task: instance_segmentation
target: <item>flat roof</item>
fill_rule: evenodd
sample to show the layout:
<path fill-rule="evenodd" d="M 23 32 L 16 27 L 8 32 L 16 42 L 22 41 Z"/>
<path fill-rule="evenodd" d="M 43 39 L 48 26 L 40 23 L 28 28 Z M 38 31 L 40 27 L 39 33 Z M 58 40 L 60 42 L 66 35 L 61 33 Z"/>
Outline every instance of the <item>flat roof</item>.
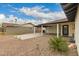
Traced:
<path fill-rule="evenodd" d="M 42 25 L 45 27 L 49 27 L 51 26 L 46 26 L 46 24 L 50 25 L 48 24 L 54 24 L 61 23 L 68 22 L 68 19 L 60 19 L 58 20 L 52 21 L 50 22 L 37 25 L 36 27 L 40 27 Z"/>

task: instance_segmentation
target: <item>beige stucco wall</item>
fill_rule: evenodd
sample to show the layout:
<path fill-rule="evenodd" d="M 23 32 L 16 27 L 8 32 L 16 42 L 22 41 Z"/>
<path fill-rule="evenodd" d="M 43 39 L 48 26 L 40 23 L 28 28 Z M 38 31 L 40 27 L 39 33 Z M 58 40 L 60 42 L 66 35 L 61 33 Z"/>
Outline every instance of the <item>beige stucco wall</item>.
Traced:
<path fill-rule="evenodd" d="M 59 23 L 59 32 L 62 36 L 62 26 L 65 25 L 69 25 L 69 35 L 67 36 L 72 36 L 73 34 L 75 29 L 74 22 L 67 22 L 65 23 Z M 56 34 L 57 32 L 57 25 L 56 24 L 52 24 L 52 27 L 47 27 L 47 33 L 52 33 Z"/>
<path fill-rule="evenodd" d="M 75 28 L 74 22 L 69 22 L 65 23 L 61 23 L 61 25 L 60 23 L 61 29 L 63 25 L 68 25 L 69 27 L 69 35 L 67 36 L 72 36 L 74 32 Z M 62 31 L 62 29 L 60 30 Z M 61 34 L 62 34 L 62 33 L 61 32 Z"/>
<path fill-rule="evenodd" d="M 18 35 L 22 34 L 33 33 L 33 28 L 31 27 L 8 27 L 4 29 L 6 29 L 5 35 L 6 34 L 10 34 L 8 35 L 16 34 L 20 34 Z"/>
<path fill-rule="evenodd" d="M 75 42 L 76 42 L 78 55 L 79 55 L 79 5 L 78 3 L 77 15 L 76 13 L 75 24 Z"/>
<path fill-rule="evenodd" d="M 56 34 L 56 27 L 57 29 L 56 24 L 52 24 L 52 27 L 47 27 L 46 30 L 47 33 L 51 33 Z"/>

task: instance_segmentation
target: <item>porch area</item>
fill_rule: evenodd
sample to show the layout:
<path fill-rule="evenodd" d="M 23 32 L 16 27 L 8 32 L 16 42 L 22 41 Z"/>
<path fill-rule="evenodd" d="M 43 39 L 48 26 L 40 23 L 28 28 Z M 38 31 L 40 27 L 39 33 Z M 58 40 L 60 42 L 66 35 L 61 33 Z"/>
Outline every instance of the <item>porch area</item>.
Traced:
<path fill-rule="evenodd" d="M 61 23 L 59 22 L 60 23 L 55 22 L 57 23 L 48 23 L 39 25 L 41 29 L 42 30 L 41 33 L 46 34 L 56 35 L 57 37 L 62 36 L 69 37 L 73 37 L 74 35 L 75 27 L 75 23 L 73 22 L 65 22 L 67 21 Z M 43 27 L 45 30 L 42 29 Z"/>

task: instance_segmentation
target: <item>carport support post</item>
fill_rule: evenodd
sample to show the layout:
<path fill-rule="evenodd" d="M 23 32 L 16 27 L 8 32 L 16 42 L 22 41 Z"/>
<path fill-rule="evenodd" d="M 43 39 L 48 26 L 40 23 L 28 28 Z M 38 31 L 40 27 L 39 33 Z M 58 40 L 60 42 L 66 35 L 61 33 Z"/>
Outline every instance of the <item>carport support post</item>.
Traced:
<path fill-rule="evenodd" d="M 34 26 L 34 35 L 36 32 L 36 28 Z"/>
<path fill-rule="evenodd" d="M 59 24 L 57 24 L 57 39 L 59 36 Z"/>
<path fill-rule="evenodd" d="M 79 5 L 78 3 L 77 15 L 76 13 L 75 24 L 75 42 L 76 42 L 78 55 L 79 55 Z"/>
<path fill-rule="evenodd" d="M 61 29 L 61 37 L 63 35 L 62 32 L 62 25 L 60 25 Z"/>
<path fill-rule="evenodd" d="M 41 25 L 41 35 L 43 35 L 43 25 Z"/>

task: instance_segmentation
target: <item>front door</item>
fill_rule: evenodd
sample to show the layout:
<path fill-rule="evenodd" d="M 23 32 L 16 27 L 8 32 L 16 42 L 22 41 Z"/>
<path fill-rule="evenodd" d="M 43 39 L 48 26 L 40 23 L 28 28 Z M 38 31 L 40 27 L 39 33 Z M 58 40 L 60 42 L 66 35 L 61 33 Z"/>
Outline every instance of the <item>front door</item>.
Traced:
<path fill-rule="evenodd" d="M 69 34 L 69 26 L 67 25 L 63 25 L 62 32 L 63 30 L 63 36 L 68 36 Z"/>

